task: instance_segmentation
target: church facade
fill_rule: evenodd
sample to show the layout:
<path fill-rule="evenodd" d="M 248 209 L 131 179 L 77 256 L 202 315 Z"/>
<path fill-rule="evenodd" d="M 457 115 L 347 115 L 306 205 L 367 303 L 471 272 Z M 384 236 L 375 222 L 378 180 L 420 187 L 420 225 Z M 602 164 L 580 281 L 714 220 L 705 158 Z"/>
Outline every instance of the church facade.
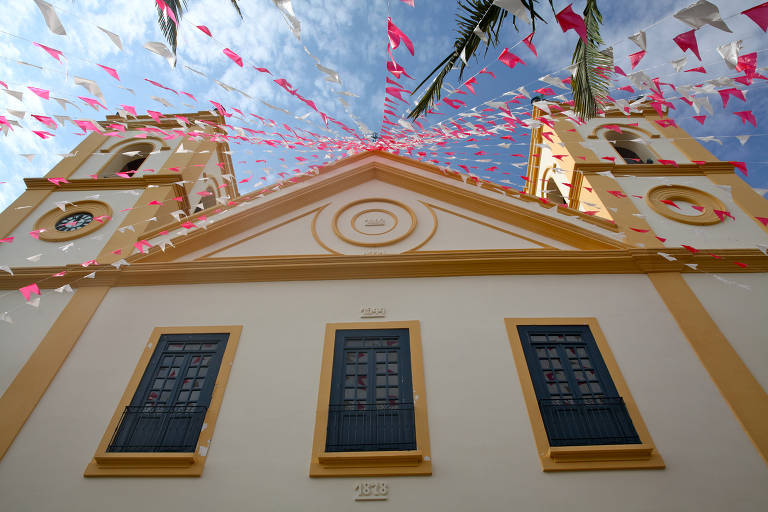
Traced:
<path fill-rule="evenodd" d="M 768 202 L 682 130 L 647 109 L 628 116 L 617 113 L 579 125 L 535 109 L 526 187 L 523 192 L 381 150 L 364 152 L 248 194 L 239 193 L 226 140 L 217 136 L 221 119 L 205 111 L 162 119 L 108 117 L 101 128 L 124 126 L 119 138 L 93 133 L 43 178 L 26 179 L 27 191 L 0 216 L 0 314 L 0 507 L 4 510 L 111 510 L 205 508 L 221 510 L 352 510 L 370 506 L 403 510 L 496 510 L 510 506 L 534 510 L 723 510 L 755 510 L 768 500 L 768 320 L 764 312 L 768 299 Z"/>

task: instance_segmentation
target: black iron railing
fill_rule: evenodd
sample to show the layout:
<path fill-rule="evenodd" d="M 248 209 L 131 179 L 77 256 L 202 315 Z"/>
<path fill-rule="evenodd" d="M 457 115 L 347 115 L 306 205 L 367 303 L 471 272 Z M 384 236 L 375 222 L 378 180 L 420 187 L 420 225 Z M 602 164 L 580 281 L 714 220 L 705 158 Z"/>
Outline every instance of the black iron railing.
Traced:
<path fill-rule="evenodd" d="M 107 449 L 108 452 L 194 452 L 201 429 L 207 410 L 207 406 L 158 406 L 146 405 L 144 406 L 127 406 L 123 412 L 120 421 Z"/>
<path fill-rule="evenodd" d="M 566 399 L 539 399 L 539 405 L 549 440 L 551 446 L 604 445 L 611 444 L 640 444 L 640 440 L 622 398 L 618 397 L 602 397 L 598 398 Z"/>
<path fill-rule="evenodd" d="M 326 442 L 326 452 L 416 450 L 416 444 L 413 403 L 377 404 L 354 404 L 330 404 Z"/>

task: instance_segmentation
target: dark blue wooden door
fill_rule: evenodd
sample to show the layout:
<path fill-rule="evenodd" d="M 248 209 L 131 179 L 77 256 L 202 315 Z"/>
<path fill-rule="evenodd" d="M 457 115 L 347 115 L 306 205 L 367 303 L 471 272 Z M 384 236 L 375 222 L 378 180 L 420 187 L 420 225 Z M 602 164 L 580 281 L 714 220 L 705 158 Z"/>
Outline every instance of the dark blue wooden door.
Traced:
<path fill-rule="evenodd" d="M 388 329 L 384 330 L 340 330 L 336 333 L 326 446 L 326 451 L 333 452 L 347 451 L 416 450 L 410 357 L 409 333 L 407 329 Z"/>
<path fill-rule="evenodd" d="M 640 441 L 622 399 L 616 389 L 588 326 L 518 326 L 528 366 L 551 446 L 622 444 L 636 444 Z"/>
<path fill-rule="evenodd" d="M 229 335 L 225 334 L 174 334 L 162 335 L 131 402 L 124 412 L 121 422 L 108 450 L 115 452 L 190 452 L 194 451 L 211 397 Z"/>

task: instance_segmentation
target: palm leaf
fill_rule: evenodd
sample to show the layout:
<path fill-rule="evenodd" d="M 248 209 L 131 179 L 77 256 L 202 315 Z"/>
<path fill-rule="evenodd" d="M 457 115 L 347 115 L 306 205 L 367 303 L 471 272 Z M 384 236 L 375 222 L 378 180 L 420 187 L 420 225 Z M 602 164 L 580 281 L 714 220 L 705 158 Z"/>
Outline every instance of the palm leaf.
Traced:
<path fill-rule="evenodd" d="M 432 82 L 422 95 L 416 105 L 408 114 L 408 118 L 415 119 L 428 110 L 441 99 L 442 86 L 446 75 L 460 62 L 459 81 L 462 77 L 468 60 L 474 55 L 482 41 L 474 31 L 476 27 L 486 33 L 487 39 L 485 54 L 492 46 L 497 48 L 499 41 L 499 32 L 504 20 L 507 16 L 507 11 L 493 4 L 493 0 L 458 0 L 459 10 L 456 17 L 457 29 L 457 36 L 454 42 L 454 50 L 438 64 L 414 90 L 414 94 L 434 75 Z M 539 0 L 522 0 L 523 5 L 529 9 L 533 31 L 537 19 L 545 21 L 535 9 L 535 5 Z M 515 16 L 512 16 L 513 25 L 517 28 Z M 463 51 L 464 60 L 460 59 Z M 554 0 L 549 0 L 550 6 Z"/>
<path fill-rule="evenodd" d="M 158 18 L 158 23 L 166 39 L 170 45 L 173 52 L 176 53 L 177 47 L 177 40 L 178 32 L 176 24 L 157 4 Z M 179 24 L 181 22 L 183 13 L 187 8 L 187 0 L 165 0 L 166 5 L 170 8 Z M 242 19 L 243 16 L 237 0 L 230 0 L 231 4 Z"/>
<path fill-rule="evenodd" d="M 612 53 L 607 51 L 601 51 L 597 48 L 603 43 L 599 28 L 602 21 L 602 16 L 597 6 L 596 0 L 588 0 L 583 12 L 587 33 L 587 44 L 580 38 L 572 56 L 572 63 L 577 65 L 571 84 L 574 101 L 574 109 L 577 114 L 586 120 L 596 117 L 598 112 L 598 104 L 604 103 L 608 94 L 609 79 L 613 69 Z"/>

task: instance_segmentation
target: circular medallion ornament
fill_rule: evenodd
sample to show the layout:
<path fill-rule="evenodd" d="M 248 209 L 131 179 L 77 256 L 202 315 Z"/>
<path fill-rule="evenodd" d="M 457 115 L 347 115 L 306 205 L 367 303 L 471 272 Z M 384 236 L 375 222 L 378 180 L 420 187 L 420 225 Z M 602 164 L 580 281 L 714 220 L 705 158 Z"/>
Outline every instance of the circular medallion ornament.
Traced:
<path fill-rule="evenodd" d="M 398 201 L 382 198 L 358 200 L 348 204 L 337 211 L 333 217 L 332 226 L 336 235 L 347 243 L 364 247 L 377 247 L 395 244 L 409 236 L 417 226 L 416 214 L 406 205 Z"/>
<path fill-rule="evenodd" d="M 363 254 L 367 255 L 396 254 L 416 250 L 427 242 L 434 235 L 437 225 L 435 213 L 419 200 L 393 199 L 386 197 L 371 197 L 347 202 L 340 201 L 331 203 L 320 209 L 312 221 L 313 235 L 318 243 L 327 250 L 336 254 Z"/>
<path fill-rule="evenodd" d="M 35 230 L 42 230 L 39 235 L 39 239 L 44 241 L 55 242 L 65 241 L 85 236 L 97 230 L 111 219 L 112 211 L 109 205 L 100 201 L 87 200 L 71 204 L 67 204 L 63 211 L 59 208 L 52 209 L 38 219 L 35 225 Z"/>
<path fill-rule="evenodd" d="M 725 212 L 727 208 L 724 203 L 712 195 L 703 191 L 694 188 L 681 185 L 663 185 L 652 188 L 647 192 L 646 201 L 653 210 L 663 216 L 678 222 L 695 225 L 710 225 L 722 222 L 724 215 L 717 215 L 715 211 Z"/>

